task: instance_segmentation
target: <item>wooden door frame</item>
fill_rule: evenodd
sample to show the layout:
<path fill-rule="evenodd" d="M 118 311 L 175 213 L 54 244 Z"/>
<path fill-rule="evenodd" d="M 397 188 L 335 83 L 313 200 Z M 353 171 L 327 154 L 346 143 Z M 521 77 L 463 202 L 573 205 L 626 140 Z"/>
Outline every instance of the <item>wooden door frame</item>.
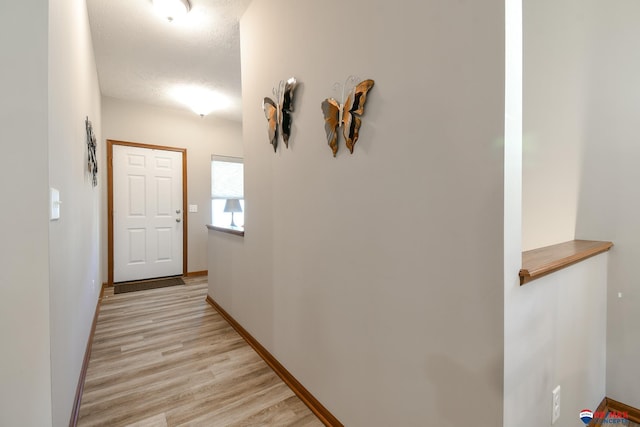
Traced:
<path fill-rule="evenodd" d="M 187 208 L 187 152 L 186 148 L 171 147 L 124 141 L 112 140 L 107 139 L 107 188 L 108 230 L 108 286 L 113 286 L 114 282 L 114 254 L 113 203 L 113 146 L 118 145 L 132 147 L 145 148 L 155 150 L 173 151 L 182 153 L 182 195 L 183 201 L 182 205 L 183 219 L 183 276 L 187 276 L 188 215 Z"/>

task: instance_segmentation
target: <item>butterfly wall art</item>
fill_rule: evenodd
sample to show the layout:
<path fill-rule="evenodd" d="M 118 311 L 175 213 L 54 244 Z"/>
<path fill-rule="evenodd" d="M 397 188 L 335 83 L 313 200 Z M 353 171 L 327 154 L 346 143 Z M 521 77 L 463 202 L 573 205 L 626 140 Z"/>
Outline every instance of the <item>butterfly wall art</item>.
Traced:
<path fill-rule="evenodd" d="M 361 117 L 364 112 L 364 105 L 369 91 L 374 85 L 374 81 L 370 79 L 364 80 L 356 84 L 357 78 L 353 76 L 349 76 L 342 87 L 342 102 L 340 103 L 333 98 L 326 99 L 322 102 L 321 106 L 325 121 L 325 130 L 328 143 L 335 158 L 338 150 L 338 128 L 342 125 L 342 132 L 345 140 L 345 144 L 352 154 L 359 135 L 359 131 L 361 124 Z M 344 99 L 345 91 L 350 88 L 346 101 Z"/>
<path fill-rule="evenodd" d="M 270 142 L 276 152 L 278 144 L 278 136 L 280 133 L 287 149 L 291 132 L 293 105 L 293 95 L 297 83 L 296 79 L 292 77 L 286 81 L 280 80 L 278 87 L 273 89 L 273 93 L 275 100 L 268 97 L 264 98 L 262 106 L 268 123 L 268 134 Z"/>
<path fill-rule="evenodd" d="M 87 115 L 85 122 L 86 137 L 87 149 L 87 161 L 88 171 L 91 177 L 91 180 L 93 187 L 97 187 L 97 175 L 98 171 L 96 149 L 97 144 L 95 135 L 93 131 L 92 124 L 89 120 Z"/>

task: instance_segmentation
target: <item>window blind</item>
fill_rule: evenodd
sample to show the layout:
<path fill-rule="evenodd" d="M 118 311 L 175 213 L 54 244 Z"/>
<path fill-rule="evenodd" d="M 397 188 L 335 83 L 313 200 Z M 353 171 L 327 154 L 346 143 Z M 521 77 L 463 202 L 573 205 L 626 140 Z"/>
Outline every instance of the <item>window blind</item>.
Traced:
<path fill-rule="evenodd" d="M 211 197 L 214 199 L 244 199 L 243 190 L 244 186 L 243 181 L 244 176 L 242 159 L 228 158 L 218 158 L 216 157 L 212 159 L 211 170 L 212 178 Z"/>

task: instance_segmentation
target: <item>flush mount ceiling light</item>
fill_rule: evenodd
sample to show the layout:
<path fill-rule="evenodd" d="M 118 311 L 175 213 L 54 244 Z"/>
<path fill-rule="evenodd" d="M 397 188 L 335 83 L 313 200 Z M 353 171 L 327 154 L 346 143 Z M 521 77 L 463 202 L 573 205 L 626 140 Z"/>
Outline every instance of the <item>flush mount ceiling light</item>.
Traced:
<path fill-rule="evenodd" d="M 188 13 L 191 7 L 189 0 L 152 0 L 153 5 L 158 13 L 165 18 L 170 22 L 171 22 L 182 17 Z"/>
<path fill-rule="evenodd" d="M 223 109 L 229 107 L 230 101 L 227 97 L 218 93 L 201 87 L 193 86 L 177 86 L 170 90 L 170 95 L 190 108 L 197 114 L 203 117 L 213 111 Z"/>

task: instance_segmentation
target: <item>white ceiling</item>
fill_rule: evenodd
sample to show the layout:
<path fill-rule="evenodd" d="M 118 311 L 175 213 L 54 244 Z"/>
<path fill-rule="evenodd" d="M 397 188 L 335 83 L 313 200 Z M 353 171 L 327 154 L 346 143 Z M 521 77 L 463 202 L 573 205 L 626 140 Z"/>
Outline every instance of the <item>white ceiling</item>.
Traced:
<path fill-rule="evenodd" d="M 252 0 L 190 0 L 192 10 L 184 17 L 171 23 L 157 15 L 150 0 L 87 0 L 87 4 L 98 73 L 102 94 L 106 96 L 183 109 L 190 109 L 172 98 L 168 92 L 176 85 L 195 85 L 219 92 L 231 98 L 231 106 L 223 111 L 215 111 L 210 114 L 233 120 L 241 120 L 241 97 L 239 19 Z"/>

